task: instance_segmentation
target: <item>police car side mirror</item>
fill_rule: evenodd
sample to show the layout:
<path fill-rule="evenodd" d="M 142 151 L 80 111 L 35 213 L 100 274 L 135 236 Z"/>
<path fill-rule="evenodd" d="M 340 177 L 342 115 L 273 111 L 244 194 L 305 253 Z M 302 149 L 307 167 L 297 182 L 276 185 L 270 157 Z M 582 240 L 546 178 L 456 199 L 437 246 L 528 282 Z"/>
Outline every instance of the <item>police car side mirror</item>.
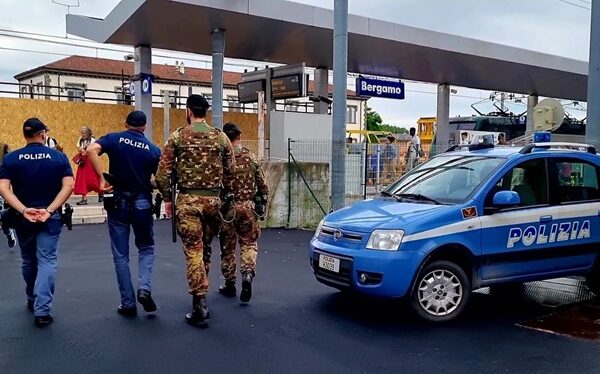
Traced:
<path fill-rule="evenodd" d="M 493 206 L 500 209 L 505 208 L 509 208 L 517 206 L 521 203 L 519 194 L 514 191 L 499 191 L 494 195 L 493 200 Z"/>

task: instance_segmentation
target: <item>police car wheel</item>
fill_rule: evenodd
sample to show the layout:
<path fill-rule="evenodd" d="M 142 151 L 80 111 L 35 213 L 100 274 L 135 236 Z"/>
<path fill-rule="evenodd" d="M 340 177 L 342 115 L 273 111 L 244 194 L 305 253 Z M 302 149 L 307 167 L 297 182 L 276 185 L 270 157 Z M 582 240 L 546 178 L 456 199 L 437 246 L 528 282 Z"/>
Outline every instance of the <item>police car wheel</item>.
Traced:
<path fill-rule="evenodd" d="M 468 301 L 471 290 L 471 285 L 468 277 L 464 270 L 456 264 L 448 261 L 434 261 L 423 268 L 416 280 L 411 299 L 411 307 L 418 316 L 426 320 L 434 322 L 442 322 L 451 320 L 455 318 L 462 312 Z"/>

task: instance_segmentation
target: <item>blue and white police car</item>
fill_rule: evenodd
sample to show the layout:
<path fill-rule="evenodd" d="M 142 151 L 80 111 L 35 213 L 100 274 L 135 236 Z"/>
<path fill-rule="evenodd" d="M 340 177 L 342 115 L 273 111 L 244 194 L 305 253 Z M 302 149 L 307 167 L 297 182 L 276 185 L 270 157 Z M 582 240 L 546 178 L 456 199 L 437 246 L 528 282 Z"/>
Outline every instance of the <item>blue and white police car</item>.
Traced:
<path fill-rule="evenodd" d="M 593 146 L 582 144 L 542 142 L 529 144 L 524 147 L 495 147 L 491 144 L 480 144 L 461 147 L 439 155 L 420 165 L 384 190 L 378 198 L 360 202 L 327 215 L 319 225 L 310 243 L 310 262 L 317 280 L 327 285 L 344 290 L 352 290 L 371 295 L 395 298 L 406 297 L 417 315 L 431 321 L 446 321 L 457 317 L 465 308 L 472 290 L 486 286 L 578 275 L 585 275 L 591 288 L 600 295 L 600 157 Z"/>

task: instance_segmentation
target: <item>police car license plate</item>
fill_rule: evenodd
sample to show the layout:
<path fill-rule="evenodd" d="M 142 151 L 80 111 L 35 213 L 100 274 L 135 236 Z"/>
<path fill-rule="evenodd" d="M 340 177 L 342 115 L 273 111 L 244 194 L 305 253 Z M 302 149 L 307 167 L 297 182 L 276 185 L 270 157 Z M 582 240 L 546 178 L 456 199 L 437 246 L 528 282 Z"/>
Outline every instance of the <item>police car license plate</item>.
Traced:
<path fill-rule="evenodd" d="M 335 258 L 330 256 L 322 255 L 320 255 L 319 260 L 319 267 L 332 272 L 339 273 L 340 265 L 340 259 Z"/>

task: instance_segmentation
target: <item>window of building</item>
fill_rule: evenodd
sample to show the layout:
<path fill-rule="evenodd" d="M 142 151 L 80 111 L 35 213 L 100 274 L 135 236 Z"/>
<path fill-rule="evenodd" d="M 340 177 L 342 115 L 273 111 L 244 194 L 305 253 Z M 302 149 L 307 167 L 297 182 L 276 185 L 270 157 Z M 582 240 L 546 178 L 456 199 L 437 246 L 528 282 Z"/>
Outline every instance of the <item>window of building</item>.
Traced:
<path fill-rule="evenodd" d="M 35 88 L 36 96 L 34 96 L 38 99 L 40 99 L 44 98 L 44 91 L 43 82 L 38 82 L 37 84 L 36 82 Z"/>
<path fill-rule="evenodd" d="M 204 97 L 208 102 L 211 107 L 212 107 L 212 94 L 202 94 L 203 97 L 204 95 Z"/>
<path fill-rule="evenodd" d="M 358 107 L 356 106 L 348 105 L 347 107 L 346 118 L 346 122 L 350 124 L 356 124 L 357 122 L 357 115 Z"/>
<path fill-rule="evenodd" d="M 132 105 L 133 99 L 132 101 L 132 96 L 130 92 L 128 87 L 115 86 L 115 91 L 117 99 L 117 100 L 119 104 L 128 105 Z"/>
<path fill-rule="evenodd" d="M 299 101 L 291 100 L 286 100 L 285 105 L 285 111 L 293 112 L 297 112 L 301 111 L 299 109 L 300 105 Z"/>
<path fill-rule="evenodd" d="M 84 102 L 85 100 L 85 96 L 86 84 L 74 83 L 65 83 L 65 88 L 67 92 L 67 100 L 69 101 L 80 102 Z"/>
<path fill-rule="evenodd" d="M 26 85 L 21 85 L 20 88 L 20 98 L 29 98 L 29 87 Z"/>
<path fill-rule="evenodd" d="M 242 107 L 239 102 L 238 100 L 238 96 L 232 96 L 228 95 L 227 97 L 226 106 L 230 112 L 240 112 L 242 111 Z"/>
<path fill-rule="evenodd" d="M 160 94 L 163 102 L 164 104 L 164 101 L 167 96 L 171 98 L 171 102 L 170 107 L 172 108 L 176 108 L 177 106 L 177 96 L 178 92 L 174 90 L 160 90 Z"/>

